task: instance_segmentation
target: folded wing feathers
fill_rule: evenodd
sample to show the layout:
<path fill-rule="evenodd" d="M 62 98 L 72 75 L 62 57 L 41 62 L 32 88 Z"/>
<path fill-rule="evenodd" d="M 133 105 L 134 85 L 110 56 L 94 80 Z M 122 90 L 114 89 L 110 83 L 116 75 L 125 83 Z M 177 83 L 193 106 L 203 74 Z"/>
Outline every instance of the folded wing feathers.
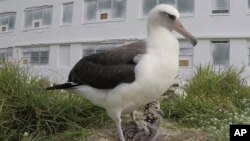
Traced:
<path fill-rule="evenodd" d="M 124 45 L 118 48 L 113 49 L 102 53 L 94 54 L 87 56 L 83 58 L 79 61 L 75 65 L 70 72 L 67 83 L 55 85 L 52 87 L 46 88 L 46 90 L 61 89 L 65 89 L 74 87 L 80 85 L 84 85 L 84 84 L 92 86 L 96 88 L 107 89 L 113 88 L 122 83 L 128 83 L 133 82 L 135 78 L 134 73 L 134 68 L 140 58 L 140 54 L 146 53 L 146 45 L 144 41 L 140 41 L 133 43 Z"/>

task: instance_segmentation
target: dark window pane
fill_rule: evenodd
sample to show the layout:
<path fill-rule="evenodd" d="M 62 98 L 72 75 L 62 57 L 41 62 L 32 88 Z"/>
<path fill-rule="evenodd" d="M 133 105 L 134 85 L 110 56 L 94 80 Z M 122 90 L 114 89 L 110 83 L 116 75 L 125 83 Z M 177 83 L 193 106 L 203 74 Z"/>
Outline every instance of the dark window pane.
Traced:
<path fill-rule="evenodd" d="M 212 0 L 212 13 L 216 14 L 219 13 L 229 13 L 229 6 L 230 8 L 229 2 L 230 4 L 229 0 Z"/>
<path fill-rule="evenodd" d="M 193 14 L 194 12 L 194 0 L 178 0 L 178 11 L 179 9 L 180 13 L 185 14 Z"/>
<path fill-rule="evenodd" d="M 115 18 L 125 18 L 126 12 L 126 0 L 114 0 L 113 2 L 112 17 Z"/>
<path fill-rule="evenodd" d="M 71 24 L 72 22 L 73 8 L 73 3 L 67 3 L 69 4 L 64 4 L 63 7 L 63 16 L 62 23 L 65 24 Z"/>
<path fill-rule="evenodd" d="M 7 26 L 5 25 L 9 26 L 8 25 L 9 16 L 1 16 L 0 25 L 3 26 Z"/>
<path fill-rule="evenodd" d="M 85 49 L 87 50 L 83 50 L 83 56 L 87 56 L 95 53 L 95 50 L 91 49 Z"/>
<path fill-rule="evenodd" d="M 111 0 L 99 0 L 99 10 L 106 10 L 111 9 Z"/>
<path fill-rule="evenodd" d="M 212 51 L 213 61 L 214 65 L 228 65 L 229 63 L 229 43 L 227 42 L 213 42 Z"/>
<path fill-rule="evenodd" d="M 38 20 L 42 19 L 42 9 L 37 9 L 39 10 L 34 10 L 33 13 L 33 20 Z"/>
<path fill-rule="evenodd" d="M 50 26 L 52 21 L 52 9 L 54 8 L 50 7 L 48 8 L 43 9 L 43 21 L 42 19 L 43 26 Z"/>
<path fill-rule="evenodd" d="M 31 27 L 32 25 L 32 11 L 27 11 L 26 13 L 25 11 L 25 16 L 24 27 L 27 28 Z"/>
<path fill-rule="evenodd" d="M 175 0 L 159 0 L 159 3 L 162 4 L 168 4 L 173 6 L 177 6 L 175 4 Z"/>
<path fill-rule="evenodd" d="M 84 14 L 85 15 L 84 18 L 85 21 L 95 21 L 96 19 L 97 5 L 97 4 L 96 0 L 85 0 L 85 5 L 84 3 L 85 8 L 83 9 L 85 9 Z"/>
<path fill-rule="evenodd" d="M 9 30 L 14 30 L 15 28 L 16 14 L 13 14 L 9 16 Z"/>
<path fill-rule="evenodd" d="M 143 6 L 142 9 L 142 13 L 144 16 L 148 15 L 148 14 L 152 8 L 153 9 L 156 5 L 156 0 L 143 0 L 143 4 L 142 2 Z"/>
<path fill-rule="evenodd" d="M 44 64 L 42 65 L 47 64 L 48 64 L 48 57 L 40 57 L 40 64 Z"/>

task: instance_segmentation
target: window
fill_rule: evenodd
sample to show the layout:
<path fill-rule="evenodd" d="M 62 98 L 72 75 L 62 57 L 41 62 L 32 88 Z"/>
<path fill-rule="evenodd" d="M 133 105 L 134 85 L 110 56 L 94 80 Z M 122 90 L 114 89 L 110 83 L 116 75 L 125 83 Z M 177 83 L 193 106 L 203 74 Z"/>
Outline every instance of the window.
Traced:
<path fill-rule="evenodd" d="M 230 1 L 228 0 L 213 0 L 211 1 L 212 3 L 211 7 L 212 5 L 212 14 L 225 14 L 229 13 L 230 5 Z"/>
<path fill-rule="evenodd" d="M 83 57 L 85 56 L 88 56 L 95 53 L 95 50 L 90 48 L 86 49 L 83 49 L 83 53 L 82 51 Z"/>
<path fill-rule="evenodd" d="M 5 14 L 0 14 L 0 33 L 2 32 L 6 32 L 11 31 L 15 29 L 16 13 L 3 13 Z"/>
<path fill-rule="evenodd" d="M 191 44 L 187 41 L 180 41 L 180 46 L 179 61 L 179 66 L 182 68 L 192 68 L 193 64 L 193 48 Z"/>
<path fill-rule="evenodd" d="M 22 48 L 22 59 L 24 64 L 39 65 L 48 65 L 49 61 L 49 47 L 32 47 L 28 48 Z"/>
<path fill-rule="evenodd" d="M 62 25 L 68 25 L 72 24 L 73 9 L 73 3 L 67 3 L 63 4 L 62 21 Z"/>
<path fill-rule="evenodd" d="M 247 44 L 248 42 L 248 66 L 250 66 L 250 40 L 248 40 Z"/>
<path fill-rule="evenodd" d="M 148 14 L 152 8 L 153 9 L 157 4 L 157 1 L 155 0 L 143 0 L 142 5 L 142 12 L 143 16 L 149 15 Z"/>
<path fill-rule="evenodd" d="M 194 0 L 178 0 L 178 5 L 177 6 L 179 11 L 183 16 L 186 15 L 193 15 L 194 13 Z"/>
<path fill-rule="evenodd" d="M 161 4 L 166 4 L 171 5 L 177 8 L 183 17 L 184 16 L 193 15 L 194 13 L 194 0 L 142 0 L 142 8 L 141 15 L 142 17 L 146 17 L 152 8 L 154 8 L 156 5 Z"/>
<path fill-rule="evenodd" d="M 248 64 L 250 67 L 250 46 L 248 49 Z"/>
<path fill-rule="evenodd" d="M 211 44 L 211 51 L 213 64 L 217 66 L 224 66 L 229 65 L 229 54 L 230 46 L 229 41 L 212 41 Z"/>
<path fill-rule="evenodd" d="M 7 48 L 1 48 L 0 51 L 0 63 L 3 62 L 7 61 L 9 58 L 13 56 L 13 48 L 11 47 Z"/>
<path fill-rule="evenodd" d="M 53 10 L 52 6 L 48 7 L 42 7 L 34 9 L 26 9 L 25 11 L 24 28 L 28 29 L 29 28 L 36 28 L 49 27 L 51 25 L 52 21 L 52 8 Z"/>
<path fill-rule="evenodd" d="M 126 14 L 126 0 L 85 0 L 84 7 L 84 22 L 90 22 L 103 21 L 119 19 L 124 19 Z"/>
<path fill-rule="evenodd" d="M 250 13 L 250 0 L 248 0 L 248 9 Z"/>
<path fill-rule="evenodd" d="M 84 48 L 82 54 L 83 57 L 86 56 L 97 53 L 101 53 L 111 49 L 117 47 L 121 46 L 123 43 L 104 43 L 102 44 L 96 44 L 84 45 Z"/>
<path fill-rule="evenodd" d="M 60 46 L 59 59 L 59 66 L 62 67 L 69 67 L 70 63 L 70 46 L 68 45 L 62 45 Z"/>
<path fill-rule="evenodd" d="M 111 46 L 113 45 L 110 44 L 100 44 L 96 45 L 91 45 L 85 46 L 87 47 L 83 49 L 83 57 L 86 56 L 97 53 L 101 53 L 106 51 L 112 48 Z"/>

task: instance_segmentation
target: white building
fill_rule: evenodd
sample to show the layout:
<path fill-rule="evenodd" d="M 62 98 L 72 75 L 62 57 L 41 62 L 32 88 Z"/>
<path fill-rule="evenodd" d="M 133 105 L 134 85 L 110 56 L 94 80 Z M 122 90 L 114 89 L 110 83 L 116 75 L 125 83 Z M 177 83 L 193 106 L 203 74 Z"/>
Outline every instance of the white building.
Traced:
<path fill-rule="evenodd" d="M 182 36 L 177 35 L 180 40 L 180 75 L 186 77 L 191 75 L 195 67 L 201 64 L 206 66 L 209 62 L 217 66 L 227 66 L 231 64 L 240 67 L 246 65 L 246 71 L 243 75 L 250 80 L 250 0 L 52 0 L 0 0 L 0 59 L 3 60 L 13 58 L 33 69 L 36 74 L 47 76 L 54 82 L 61 82 L 67 80 L 67 76 L 70 70 L 81 57 L 96 52 L 100 52 L 117 46 L 125 43 L 146 38 L 146 22 L 147 14 L 151 8 L 160 3 L 167 3 L 173 5 L 178 8 L 181 13 L 181 19 L 183 24 L 198 40 L 198 44 L 194 49 Z"/>

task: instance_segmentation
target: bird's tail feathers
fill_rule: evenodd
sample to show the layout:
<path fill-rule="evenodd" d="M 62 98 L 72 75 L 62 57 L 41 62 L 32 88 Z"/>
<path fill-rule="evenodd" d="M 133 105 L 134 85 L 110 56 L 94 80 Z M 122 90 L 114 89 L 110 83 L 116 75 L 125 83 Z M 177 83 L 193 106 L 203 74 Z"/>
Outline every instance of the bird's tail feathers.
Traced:
<path fill-rule="evenodd" d="M 71 82 L 65 82 L 67 83 L 53 85 L 52 87 L 48 87 L 44 90 L 52 90 L 63 89 L 67 89 L 77 86 L 81 85 L 80 84 Z"/>

